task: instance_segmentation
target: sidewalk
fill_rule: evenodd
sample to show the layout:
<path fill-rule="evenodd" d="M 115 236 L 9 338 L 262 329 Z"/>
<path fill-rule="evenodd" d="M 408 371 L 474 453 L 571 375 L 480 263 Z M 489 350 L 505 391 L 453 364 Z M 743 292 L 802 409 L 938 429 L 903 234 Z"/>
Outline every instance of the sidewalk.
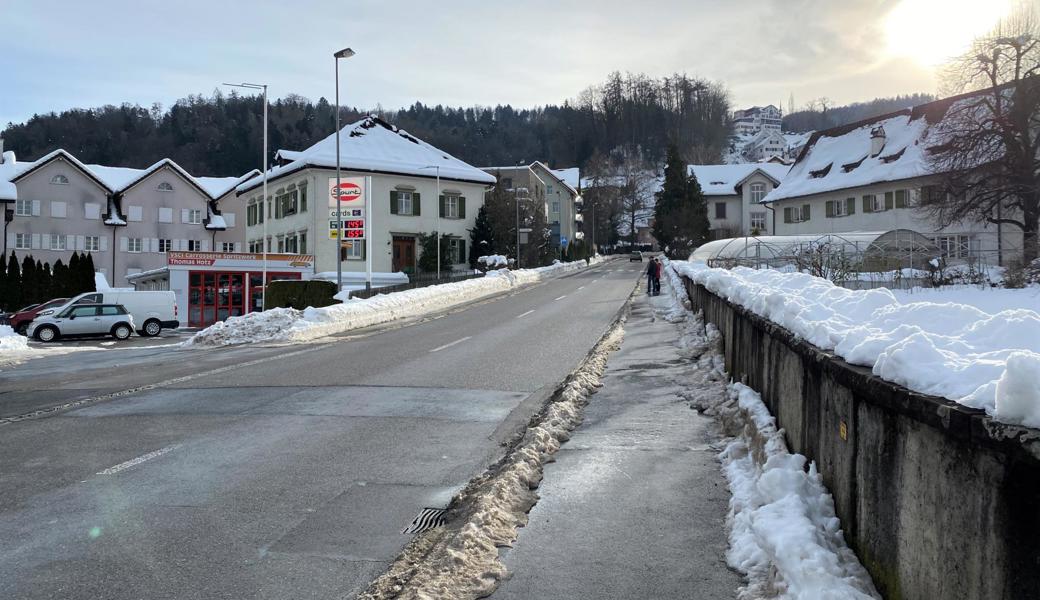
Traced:
<path fill-rule="evenodd" d="M 622 347 L 609 360 L 602 388 L 587 405 L 584 422 L 545 469 L 538 505 L 531 510 L 529 524 L 520 530 L 514 548 L 504 550 L 502 558 L 512 575 L 492 596 L 492 600 L 525 599 L 733 598 L 742 578 L 725 564 L 728 491 L 710 444 L 719 436 L 712 420 L 691 410 L 670 377 L 694 367 L 678 352 L 679 328 L 655 314 L 654 307 L 663 314 L 669 292 L 664 278 L 660 297 L 642 296 L 634 300 Z"/>

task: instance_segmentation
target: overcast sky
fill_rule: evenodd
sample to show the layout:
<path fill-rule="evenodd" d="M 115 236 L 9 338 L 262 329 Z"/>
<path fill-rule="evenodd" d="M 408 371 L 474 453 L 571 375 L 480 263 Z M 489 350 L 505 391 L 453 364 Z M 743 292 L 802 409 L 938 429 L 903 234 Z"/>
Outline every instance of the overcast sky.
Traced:
<path fill-rule="evenodd" d="M 438 3 L 415 0 L 179 0 L 175 1 L 57 0 L 0 0 L 0 125 L 22 121 L 35 113 L 126 102 L 166 107 L 190 93 L 209 94 L 224 81 L 268 82 L 273 97 L 296 93 L 315 100 L 334 95 L 332 51 L 349 45 L 358 55 L 341 63 L 343 103 L 354 106 L 394 108 L 418 101 L 428 104 L 529 106 L 563 102 L 616 69 L 660 76 L 679 71 L 720 81 L 730 90 L 734 106 L 786 102 L 792 93 L 797 107 L 821 95 L 842 103 L 904 93 L 936 91 L 935 52 L 969 40 L 973 29 L 986 29 L 1003 0 L 531 0 L 444 0 Z"/>

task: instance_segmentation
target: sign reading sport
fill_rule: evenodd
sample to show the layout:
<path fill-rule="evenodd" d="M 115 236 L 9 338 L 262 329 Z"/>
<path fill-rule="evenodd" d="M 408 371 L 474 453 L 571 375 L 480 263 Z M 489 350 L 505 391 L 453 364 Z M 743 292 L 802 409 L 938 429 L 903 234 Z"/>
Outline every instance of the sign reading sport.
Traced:
<path fill-rule="evenodd" d="M 344 210 L 350 208 L 363 207 L 364 203 L 364 190 L 365 178 L 341 178 L 338 193 L 339 198 L 341 199 Z M 337 208 L 337 189 L 335 177 L 329 177 L 329 207 L 333 209 Z"/>

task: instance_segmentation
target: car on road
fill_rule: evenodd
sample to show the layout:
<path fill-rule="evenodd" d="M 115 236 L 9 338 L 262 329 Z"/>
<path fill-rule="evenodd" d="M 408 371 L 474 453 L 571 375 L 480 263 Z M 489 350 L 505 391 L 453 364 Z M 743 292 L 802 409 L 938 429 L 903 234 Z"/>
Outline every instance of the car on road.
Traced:
<path fill-rule="evenodd" d="M 80 294 L 67 303 L 67 306 L 78 304 L 117 304 L 122 306 L 134 317 L 134 321 L 140 329 L 136 332 L 143 336 L 157 336 L 164 329 L 177 329 L 180 325 L 175 293 L 171 291 L 102 290 Z"/>
<path fill-rule="evenodd" d="M 134 319 L 124 306 L 117 304 L 71 304 L 54 313 L 37 317 L 30 324 L 27 331 L 28 335 L 42 342 L 51 342 L 63 337 L 80 337 L 109 335 L 120 340 L 128 339 L 135 330 Z"/>
<path fill-rule="evenodd" d="M 642 262 L 643 260 L 643 253 L 640 251 L 633 251 L 630 255 L 630 262 L 637 262 L 635 261 Z"/>
<path fill-rule="evenodd" d="M 44 303 L 27 306 L 15 312 L 8 317 L 8 323 L 15 331 L 21 335 L 26 335 L 30 323 L 42 312 L 62 306 L 69 302 L 69 298 L 57 298 Z"/>

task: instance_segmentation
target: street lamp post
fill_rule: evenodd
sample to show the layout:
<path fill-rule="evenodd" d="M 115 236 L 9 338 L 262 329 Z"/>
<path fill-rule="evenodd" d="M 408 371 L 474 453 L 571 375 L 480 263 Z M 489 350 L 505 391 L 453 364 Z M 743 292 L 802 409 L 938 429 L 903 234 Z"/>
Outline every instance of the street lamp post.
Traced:
<path fill-rule="evenodd" d="M 429 165 L 420 168 L 423 169 L 436 169 L 437 192 L 436 196 L 438 205 L 438 210 L 436 220 L 437 226 L 437 230 L 436 234 L 437 238 L 436 243 L 437 251 L 437 281 L 439 282 L 441 275 L 441 237 L 442 233 L 440 229 L 441 225 L 440 220 L 440 203 L 441 189 L 439 169 L 440 169 L 439 165 Z"/>
<path fill-rule="evenodd" d="M 224 83 L 225 86 L 236 87 L 258 90 L 262 90 L 263 109 L 263 179 L 262 200 L 260 204 L 260 209 L 262 217 L 262 271 L 261 294 L 261 311 L 266 310 L 267 262 L 268 245 L 267 222 L 269 217 L 267 208 L 268 198 L 268 101 L 267 84 L 242 83 L 236 84 Z"/>
<path fill-rule="evenodd" d="M 346 48 L 334 53 L 335 71 L 335 101 L 336 153 L 336 190 L 337 224 L 336 249 L 337 277 L 337 293 L 342 292 L 342 263 L 343 221 L 341 191 L 340 128 L 340 118 L 339 95 L 340 91 L 339 80 L 339 70 L 338 66 L 340 58 L 350 58 L 356 54 L 351 48 Z M 369 219 L 370 215 L 366 214 L 364 218 Z M 366 282 L 366 289 L 371 283 Z"/>

